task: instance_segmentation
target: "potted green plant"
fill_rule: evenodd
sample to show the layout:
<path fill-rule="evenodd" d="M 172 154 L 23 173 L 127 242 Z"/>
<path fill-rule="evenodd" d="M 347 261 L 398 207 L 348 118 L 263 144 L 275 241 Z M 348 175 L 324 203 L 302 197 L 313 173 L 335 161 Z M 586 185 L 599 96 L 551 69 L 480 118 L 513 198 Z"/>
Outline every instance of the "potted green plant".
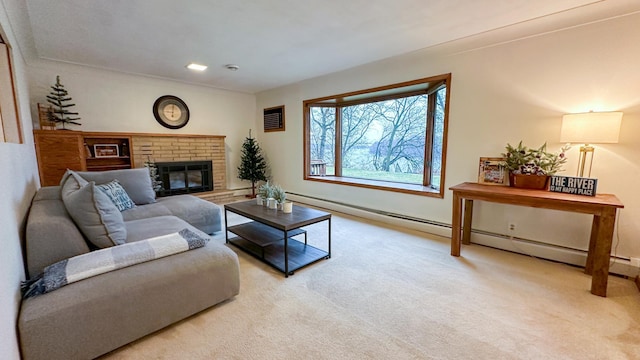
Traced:
<path fill-rule="evenodd" d="M 279 210 L 280 209 L 282 209 L 282 204 L 285 202 L 286 198 L 286 192 L 278 185 L 274 185 L 273 188 L 273 198 L 277 201 Z"/>
<path fill-rule="evenodd" d="M 257 197 L 261 198 L 259 199 L 261 200 L 257 203 L 266 206 L 269 198 L 273 199 L 273 188 L 270 184 L 268 180 L 267 182 L 263 184 L 259 187 Z"/>
<path fill-rule="evenodd" d="M 510 186 L 523 188 L 546 189 L 548 186 L 550 176 L 562 170 L 562 166 L 567 162 L 566 151 L 571 147 L 568 145 L 563 146 L 559 153 L 551 153 L 547 151 L 547 144 L 545 143 L 538 148 L 529 148 L 520 142 L 516 147 L 509 144 L 506 145 L 506 152 L 501 155 L 506 159 L 505 163 L 509 173 Z"/>

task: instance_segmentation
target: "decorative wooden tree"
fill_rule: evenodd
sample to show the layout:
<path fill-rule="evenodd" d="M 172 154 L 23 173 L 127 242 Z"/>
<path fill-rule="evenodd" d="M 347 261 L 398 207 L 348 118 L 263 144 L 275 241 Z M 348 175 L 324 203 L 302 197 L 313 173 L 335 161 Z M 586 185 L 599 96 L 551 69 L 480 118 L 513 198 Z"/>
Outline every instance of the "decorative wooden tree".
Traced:
<path fill-rule="evenodd" d="M 47 98 L 47 102 L 52 105 L 48 113 L 49 120 L 58 123 L 62 123 L 62 128 L 66 129 L 65 125 L 67 124 L 82 125 L 76 121 L 82 118 L 76 117 L 70 117 L 78 114 L 79 113 L 70 111 L 67 109 L 76 105 L 67 103 L 73 99 L 68 96 L 68 92 L 60 82 L 60 77 L 56 76 L 56 85 L 51 86 L 52 90 L 50 94 L 46 96 Z"/>
<path fill-rule="evenodd" d="M 238 178 L 242 180 L 249 180 L 252 184 L 252 192 L 251 197 L 255 198 L 256 195 L 255 188 L 257 181 L 267 181 L 266 170 L 267 172 L 267 164 L 262 154 L 262 152 L 257 142 L 251 136 L 251 129 L 248 136 L 245 140 L 242 146 L 241 159 L 241 163 L 238 169 Z"/>
<path fill-rule="evenodd" d="M 153 190 L 156 192 L 163 190 L 163 183 L 159 178 L 158 170 L 157 166 L 154 161 L 151 160 L 149 156 L 148 156 L 146 162 L 145 160 L 144 166 L 149 168 L 150 176 Z"/>

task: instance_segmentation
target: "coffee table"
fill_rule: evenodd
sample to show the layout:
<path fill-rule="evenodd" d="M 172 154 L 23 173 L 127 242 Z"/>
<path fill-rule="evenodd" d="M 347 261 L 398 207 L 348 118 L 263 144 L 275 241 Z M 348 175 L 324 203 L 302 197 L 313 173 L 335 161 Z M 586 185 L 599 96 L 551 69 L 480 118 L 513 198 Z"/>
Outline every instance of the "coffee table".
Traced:
<path fill-rule="evenodd" d="M 225 214 L 226 242 L 235 246 L 250 254 L 284 273 L 286 277 L 293 275 L 294 271 L 323 259 L 329 259 L 331 255 L 331 214 L 326 212 L 297 205 L 293 205 L 293 213 L 284 213 L 280 210 L 270 209 L 251 200 L 242 202 L 231 203 L 224 206 Z M 328 242 L 327 251 L 307 244 L 307 232 L 302 227 L 317 223 L 328 220 Z M 231 212 L 253 220 L 249 222 L 228 227 L 227 218 L 227 212 Z M 304 242 L 294 239 L 299 235 L 304 235 Z M 229 239 L 229 233 L 237 235 Z"/>

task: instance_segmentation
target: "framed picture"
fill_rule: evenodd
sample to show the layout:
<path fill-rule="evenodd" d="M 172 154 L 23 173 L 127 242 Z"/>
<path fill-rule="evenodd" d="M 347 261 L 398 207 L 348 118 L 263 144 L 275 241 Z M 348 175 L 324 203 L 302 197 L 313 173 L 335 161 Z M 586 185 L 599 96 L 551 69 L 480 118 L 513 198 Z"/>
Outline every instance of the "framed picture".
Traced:
<path fill-rule="evenodd" d="M 94 155 L 97 159 L 98 158 L 119 157 L 119 148 L 117 144 L 95 144 L 94 147 Z"/>
<path fill-rule="evenodd" d="M 509 186 L 508 174 L 508 171 L 506 167 L 505 158 L 501 157 L 480 157 L 479 166 L 478 182 L 479 184 Z"/>

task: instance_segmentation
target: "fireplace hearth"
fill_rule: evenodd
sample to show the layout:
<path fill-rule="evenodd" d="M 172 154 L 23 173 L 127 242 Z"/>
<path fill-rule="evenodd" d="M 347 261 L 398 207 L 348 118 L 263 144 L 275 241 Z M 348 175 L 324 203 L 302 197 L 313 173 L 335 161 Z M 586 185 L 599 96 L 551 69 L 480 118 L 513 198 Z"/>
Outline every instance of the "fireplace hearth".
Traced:
<path fill-rule="evenodd" d="M 162 183 L 162 190 L 157 192 L 158 196 L 166 196 L 192 193 L 209 191 L 213 191 L 213 186 L 212 161 L 184 161 L 182 162 L 162 162 L 156 163 L 159 179 Z"/>

